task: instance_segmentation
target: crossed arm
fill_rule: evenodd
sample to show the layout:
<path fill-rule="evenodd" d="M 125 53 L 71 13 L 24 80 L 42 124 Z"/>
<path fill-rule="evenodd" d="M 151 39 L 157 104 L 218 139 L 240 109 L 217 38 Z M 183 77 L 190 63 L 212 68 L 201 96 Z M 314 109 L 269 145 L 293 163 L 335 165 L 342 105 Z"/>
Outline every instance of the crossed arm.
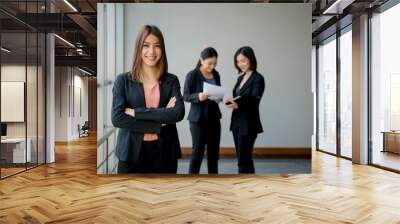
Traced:
<path fill-rule="evenodd" d="M 113 96 L 112 106 L 111 119 L 113 126 L 119 128 L 125 128 L 135 132 L 144 133 L 160 133 L 161 129 L 161 123 L 154 121 L 147 121 L 139 120 L 125 113 L 125 109 L 127 104 L 126 101 L 126 97 L 124 89 L 124 81 L 122 76 L 118 76 L 114 84 L 112 92 Z"/>
<path fill-rule="evenodd" d="M 149 108 L 141 107 L 133 109 L 127 107 L 126 113 L 132 117 L 134 117 L 138 120 L 143 121 L 149 121 L 161 123 L 166 124 L 173 124 L 178 122 L 182 120 L 184 116 L 185 110 L 182 96 L 180 92 L 180 87 L 178 79 L 172 81 L 172 94 L 170 101 L 166 107 L 158 108 Z"/>

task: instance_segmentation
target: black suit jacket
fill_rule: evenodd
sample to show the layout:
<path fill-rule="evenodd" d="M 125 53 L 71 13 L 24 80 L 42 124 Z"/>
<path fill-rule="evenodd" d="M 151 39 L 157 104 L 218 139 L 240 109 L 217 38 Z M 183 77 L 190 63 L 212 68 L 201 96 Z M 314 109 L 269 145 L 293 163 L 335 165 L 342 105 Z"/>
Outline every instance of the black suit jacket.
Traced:
<path fill-rule="evenodd" d="M 158 133 L 160 146 L 165 159 L 169 159 L 173 160 L 181 157 L 181 152 L 177 129 L 175 123 L 183 119 L 185 111 L 178 78 L 172 74 L 166 73 L 160 85 L 160 95 L 159 108 L 146 108 L 145 103 L 144 91 L 142 83 L 134 81 L 130 78 L 129 73 L 124 73 L 117 76 L 113 87 L 112 118 L 111 118 L 113 125 L 119 129 L 116 148 L 116 154 L 119 160 L 132 163 L 137 163 L 143 138 L 145 133 Z M 165 108 L 169 101 L 174 95 L 177 100 L 174 108 Z M 125 114 L 125 108 L 133 108 L 135 111 L 135 118 Z"/>
<path fill-rule="evenodd" d="M 199 100 L 198 96 L 200 92 L 203 92 L 203 84 L 205 80 L 199 69 L 196 68 L 188 73 L 186 77 L 183 97 L 185 101 L 191 103 L 190 111 L 187 119 L 192 122 L 200 123 L 210 121 L 217 120 L 221 119 L 221 114 L 218 103 L 212 100 L 200 101 Z M 216 81 L 216 85 L 221 86 L 220 77 L 219 73 L 214 69 L 213 75 Z"/>
<path fill-rule="evenodd" d="M 238 109 L 234 109 L 232 112 L 230 130 L 237 132 L 241 135 L 247 135 L 251 134 L 262 133 L 263 131 L 262 125 L 260 120 L 259 107 L 260 101 L 262 97 L 265 87 L 265 82 L 263 76 L 257 72 L 254 72 L 251 76 L 242 87 L 239 94 L 242 97 L 235 101 L 238 105 Z M 235 89 L 238 88 L 244 76 L 245 75 L 240 75 L 238 78 L 233 91 L 233 96 L 236 97 L 237 95 Z"/>

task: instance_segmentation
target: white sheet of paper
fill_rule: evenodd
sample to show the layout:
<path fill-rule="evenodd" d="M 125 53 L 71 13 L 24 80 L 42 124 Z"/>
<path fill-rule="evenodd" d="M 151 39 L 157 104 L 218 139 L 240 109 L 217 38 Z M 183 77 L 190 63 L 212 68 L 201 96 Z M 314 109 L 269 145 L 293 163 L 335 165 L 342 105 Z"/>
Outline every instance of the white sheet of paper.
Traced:
<path fill-rule="evenodd" d="M 222 100 L 224 98 L 225 92 L 225 88 L 220 86 L 215 85 L 204 82 L 203 87 L 203 92 L 207 92 L 209 95 L 209 99 L 212 100 Z"/>

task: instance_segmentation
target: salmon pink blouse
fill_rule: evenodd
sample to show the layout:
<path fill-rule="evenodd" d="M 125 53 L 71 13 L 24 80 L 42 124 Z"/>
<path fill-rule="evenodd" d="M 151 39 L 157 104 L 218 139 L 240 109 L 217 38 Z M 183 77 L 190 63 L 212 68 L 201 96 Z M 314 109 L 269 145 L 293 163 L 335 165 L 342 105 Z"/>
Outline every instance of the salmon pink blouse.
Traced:
<path fill-rule="evenodd" d="M 144 88 L 144 91 L 146 108 L 158 108 L 158 106 L 160 98 L 160 92 L 159 85 L 158 83 L 149 89 Z M 158 140 L 158 135 L 154 133 L 147 133 L 145 134 L 144 135 L 144 141 L 151 141 Z"/>

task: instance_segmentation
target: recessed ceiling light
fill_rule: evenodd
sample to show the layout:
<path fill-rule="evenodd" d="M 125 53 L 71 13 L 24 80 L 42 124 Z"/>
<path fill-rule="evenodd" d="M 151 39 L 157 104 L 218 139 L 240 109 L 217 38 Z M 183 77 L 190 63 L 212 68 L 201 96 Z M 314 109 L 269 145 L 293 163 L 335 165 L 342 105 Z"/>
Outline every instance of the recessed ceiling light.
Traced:
<path fill-rule="evenodd" d="M 84 73 L 90 75 L 91 76 L 93 75 L 89 72 L 78 67 L 78 71 L 79 70 Z"/>
<path fill-rule="evenodd" d="M 69 2 L 67 1 L 69 0 L 64 0 L 64 1 L 73 11 L 78 12 L 78 10 Z"/>
<path fill-rule="evenodd" d="M 324 11 L 322 14 L 332 13 L 330 11 L 336 7 L 337 7 L 337 6 L 340 2 L 342 0 L 337 0 L 325 10 Z"/>
<path fill-rule="evenodd" d="M 56 34 L 53 35 L 68 45 L 74 48 L 75 48 L 75 45 L 74 45 L 70 42 L 60 36 Z"/>
<path fill-rule="evenodd" d="M 1 47 L 1 51 L 3 51 L 7 53 L 10 53 L 12 51 L 4 47 Z"/>

